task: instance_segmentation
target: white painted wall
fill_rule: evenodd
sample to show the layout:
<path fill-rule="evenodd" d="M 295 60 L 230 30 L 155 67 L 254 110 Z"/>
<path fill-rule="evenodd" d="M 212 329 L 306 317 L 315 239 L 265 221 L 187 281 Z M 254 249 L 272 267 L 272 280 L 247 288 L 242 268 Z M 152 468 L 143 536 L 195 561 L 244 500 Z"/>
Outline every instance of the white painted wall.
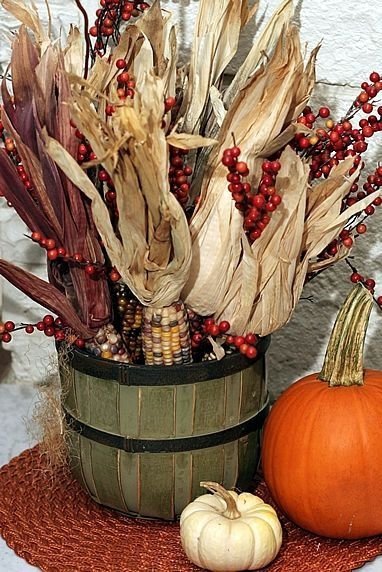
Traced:
<path fill-rule="evenodd" d="M 317 101 L 329 100 L 340 117 L 358 93 L 358 86 L 374 69 L 382 71 L 380 30 L 378 24 L 382 18 L 382 5 L 380 0 L 370 0 L 366 3 L 350 0 L 346 3 L 341 0 L 306 0 L 297 7 L 303 38 L 310 48 L 323 40 L 318 62 L 318 83 L 316 93 Z M 269 356 L 269 377 L 272 391 L 276 394 L 294 380 L 304 374 L 319 369 L 328 336 L 336 312 L 350 287 L 348 268 L 343 263 L 334 268 L 325 272 L 306 288 L 304 296 L 313 296 L 314 303 L 302 300 L 291 322 L 273 337 L 272 346 Z M 39 333 L 29 337 L 19 333 L 0 355 L 0 381 L 37 381 L 43 377 L 53 353 L 52 343 Z M 44 271 L 38 248 L 22 237 L 23 226 L 6 206 L 0 205 L 0 249 L 2 256 L 42 275 Z M 382 295 L 381 248 L 382 210 L 372 221 L 370 234 L 363 238 L 354 252 L 360 271 L 376 279 L 380 286 L 377 292 Z M 3 318 L 18 321 L 35 320 L 44 312 L 6 283 L 4 283 Z M 197 0 L 163 0 L 164 6 L 174 11 L 178 19 L 186 50 L 198 4 Z M 382 368 L 381 348 L 382 337 L 380 317 L 375 309 L 371 322 L 367 347 L 367 365 Z M 73 1 L 50 0 L 51 10 L 56 28 L 80 21 Z M 10 55 L 3 35 L 14 27 L 14 23 L 1 9 L 0 24 L 0 63 L 4 64 Z M 381 136 L 371 152 L 372 160 L 382 159 Z M 95 11 L 97 4 L 96 0 L 85 0 L 84 4 L 90 13 Z M 278 0 L 268 0 L 268 13 L 278 4 Z M 8 356 L 8 366 L 1 369 L 4 356 Z M 38 4 L 44 12 L 44 0 L 38 0 Z"/>

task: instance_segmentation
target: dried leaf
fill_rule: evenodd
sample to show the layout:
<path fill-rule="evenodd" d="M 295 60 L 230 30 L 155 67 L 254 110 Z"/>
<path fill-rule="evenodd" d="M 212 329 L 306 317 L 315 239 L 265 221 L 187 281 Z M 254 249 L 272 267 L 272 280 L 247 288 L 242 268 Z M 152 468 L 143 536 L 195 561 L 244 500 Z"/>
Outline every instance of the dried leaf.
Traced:
<path fill-rule="evenodd" d="M 284 29 L 285 25 L 288 24 L 293 14 L 293 0 L 283 0 L 270 19 L 259 38 L 255 43 L 227 89 L 224 98 L 224 103 L 226 107 L 230 106 L 234 98 L 243 87 L 250 77 L 255 73 L 259 66 L 269 58 Z"/>
<path fill-rule="evenodd" d="M 97 114 L 84 87 L 74 94 L 73 114 L 77 125 L 86 136 L 99 159 L 112 178 L 115 186 L 119 213 L 119 232 L 121 240 L 117 239 L 111 225 L 106 206 L 94 186 L 74 160 L 65 153 L 56 142 L 46 139 L 50 154 L 65 173 L 92 201 L 92 211 L 94 220 L 110 258 L 125 282 L 139 299 L 145 304 L 164 306 L 176 301 L 187 277 L 190 263 L 191 247 L 187 221 L 179 204 L 169 190 L 168 171 L 168 144 L 162 128 L 164 81 L 150 73 L 142 76 L 142 91 L 136 93 L 133 103 L 119 106 L 107 125 Z"/>
<path fill-rule="evenodd" d="M 236 53 L 241 29 L 245 25 L 248 14 L 245 9 L 249 0 L 214 0 L 200 0 L 197 21 L 195 27 L 189 76 L 189 87 L 186 95 L 184 108 L 182 112 L 184 116 L 183 131 L 191 133 L 198 133 L 203 122 L 203 117 L 209 97 L 210 87 L 218 81 L 225 69 Z"/>
<path fill-rule="evenodd" d="M 79 318 L 77 312 L 72 306 L 65 295 L 56 288 L 47 282 L 28 272 L 10 263 L 0 259 L 0 274 L 12 284 L 33 300 L 50 311 L 58 315 L 76 332 L 85 338 L 93 337 L 94 333 L 85 326 Z"/>
<path fill-rule="evenodd" d="M 196 149 L 198 148 L 216 145 L 218 142 L 217 140 L 203 137 L 199 135 L 192 135 L 184 133 L 177 133 L 174 131 L 166 138 L 168 144 L 174 147 L 186 150 L 189 149 Z"/>
<path fill-rule="evenodd" d="M 214 86 L 211 86 L 210 91 L 210 97 L 211 103 L 215 116 L 218 127 L 221 127 L 224 121 L 227 111 L 224 105 L 222 95 L 218 89 Z"/>
<path fill-rule="evenodd" d="M 42 25 L 36 8 L 32 3 L 27 6 L 25 0 L 0 0 L 0 5 L 35 34 L 37 41 L 41 44 L 50 40 L 49 39 Z"/>
<path fill-rule="evenodd" d="M 228 290 L 243 254 L 242 242 L 242 216 L 237 210 L 227 187 L 227 171 L 220 161 L 224 150 L 232 145 L 232 132 L 241 150 L 241 157 L 247 162 L 254 183 L 261 168 L 259 158 L 264 157 L 264 152 L 284 131 L 285 118 L 289 113 L 296 92 L 299 88 L 295 79 L 301 75 L 301 52 L 297 30 L 291 27 L 279 41 L 275 51 L 267 67 L 262 69 L 248 82 L 235 99 L 228 111 L 219 134 L 219 144 L 213 150 L 207 165 L 204 165 L 203 178 L 199 204 L 190 224 L 192 243 L 192 261 L 189 280 L 184 289 L 185 301 L 196 311 L 202 314 L 213 314 L 221 311 L 223 299 Z M 206 301 L 205 290 L 208 284 L 209 289 L 214 288 Z"/>
<path fill-rule="evenodd" d="M 228 319 L 234 332 L 255 331 L 261 335 L 265 335 L 282 326 L 289 318 L 294 306 L 292 293 L 297 262 L 301 251 L 306 203 L 307 184 L 309 169 L 289 146 L 280 157 L 282 167 L 278 175 L 276 183 L 277 192 L 283 197 L 282 205 L 273 213 L 271 221 L 264 231 L 260 239 L 250 248 L 245 237 L 243 257 L 235 273 L 227 297 L 220 310 L 218 319 Z"/>
<path fill-rule="evenodd" d="M 71 25 L 67 40 L 67 45 L 63 52 L 64 56 L 65 68 L 68 73 L 80 76 L 83 74 L 84 62 L 84 40 L 81 33 L 77 27 Z"/>

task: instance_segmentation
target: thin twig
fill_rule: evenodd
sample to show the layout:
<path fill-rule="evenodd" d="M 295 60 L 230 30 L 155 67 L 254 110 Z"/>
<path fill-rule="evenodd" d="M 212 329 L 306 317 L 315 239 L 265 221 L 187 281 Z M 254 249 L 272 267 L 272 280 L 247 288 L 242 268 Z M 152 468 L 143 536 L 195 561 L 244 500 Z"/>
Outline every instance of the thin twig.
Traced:
<path fill-rule="evenodd" d="M 85 80 L 88 76 L 89 66 L 89 61 L 91 49 L 91 42 L 89 34 L 89 22 L 88 15 L 80 0 L 74 0 L 77 6 L 83 16 L 84 22 L 84 33 L 86 45 L 85 61 L 84 78 Z"/>

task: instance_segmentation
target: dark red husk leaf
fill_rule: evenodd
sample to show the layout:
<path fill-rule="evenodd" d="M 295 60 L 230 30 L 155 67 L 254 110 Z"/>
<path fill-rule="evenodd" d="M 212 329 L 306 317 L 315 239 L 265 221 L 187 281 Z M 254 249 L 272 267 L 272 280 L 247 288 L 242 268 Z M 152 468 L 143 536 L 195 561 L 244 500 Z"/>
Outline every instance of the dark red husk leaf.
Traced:
<path fill-rule="evenodd" d="M 24 270 L 6 261 L 0 259 L 0 274 L 12 284 L 37 303 L 42 305 L 48 310 L 60 316 L 68 326 L 69 326 L 78 334 L 85 338 L 93 337 L 94 333 L 85 326 L 80 319 L 77 312 L 64 294 L 51 284 Z"/>

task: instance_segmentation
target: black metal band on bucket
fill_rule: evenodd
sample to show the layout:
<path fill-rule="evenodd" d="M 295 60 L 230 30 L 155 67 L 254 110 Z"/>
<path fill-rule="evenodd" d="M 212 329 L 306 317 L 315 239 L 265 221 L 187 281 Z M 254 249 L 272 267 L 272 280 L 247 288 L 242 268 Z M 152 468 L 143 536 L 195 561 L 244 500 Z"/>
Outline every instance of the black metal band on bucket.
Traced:
<path fill-rule="evenodd" d="M 85 424 L 80 421 L 71 415 L 68 411 L 64 409 L 65 417 L 67 423 L 70 429 L 80 434 L 84 437 L 95 442 L 131 453 L 175 453 L 208 448 L 221 445 L 235 441 L 261 428 L 269 411 L 270 405 L 269 396 L 262 409 L 249 419 L 239 424 L 221 431 L 203 435 L 194 436 L 170 439 L 134 439 L 108 433 Z"/>
<path fill-rule="evenodd" d="M 157 387 L 167 385 L 181 385 L 202 382 L 212 379 L 218 379 L 238 372 L 250 367 L 256 362 L 262 359 L 270 344 L 270 335 L 260 339 L 257 345 L 258 355 L 254 360 L 249 359 L 238 352 L 230 355 L 221 360 L 209 361 L 180 365 L 174 365 L 170 367 L 137 365 L 122 363 L 94 356 L 88 352 L 77 348 L 71 348 L 67 355 L 68 363 L 75 370 L 95 378 L 116 381 L 121 385 L 134 386 L 144 386 Z M 58 351 L 60 351 L 60 343 L 56 343 Z"/>

